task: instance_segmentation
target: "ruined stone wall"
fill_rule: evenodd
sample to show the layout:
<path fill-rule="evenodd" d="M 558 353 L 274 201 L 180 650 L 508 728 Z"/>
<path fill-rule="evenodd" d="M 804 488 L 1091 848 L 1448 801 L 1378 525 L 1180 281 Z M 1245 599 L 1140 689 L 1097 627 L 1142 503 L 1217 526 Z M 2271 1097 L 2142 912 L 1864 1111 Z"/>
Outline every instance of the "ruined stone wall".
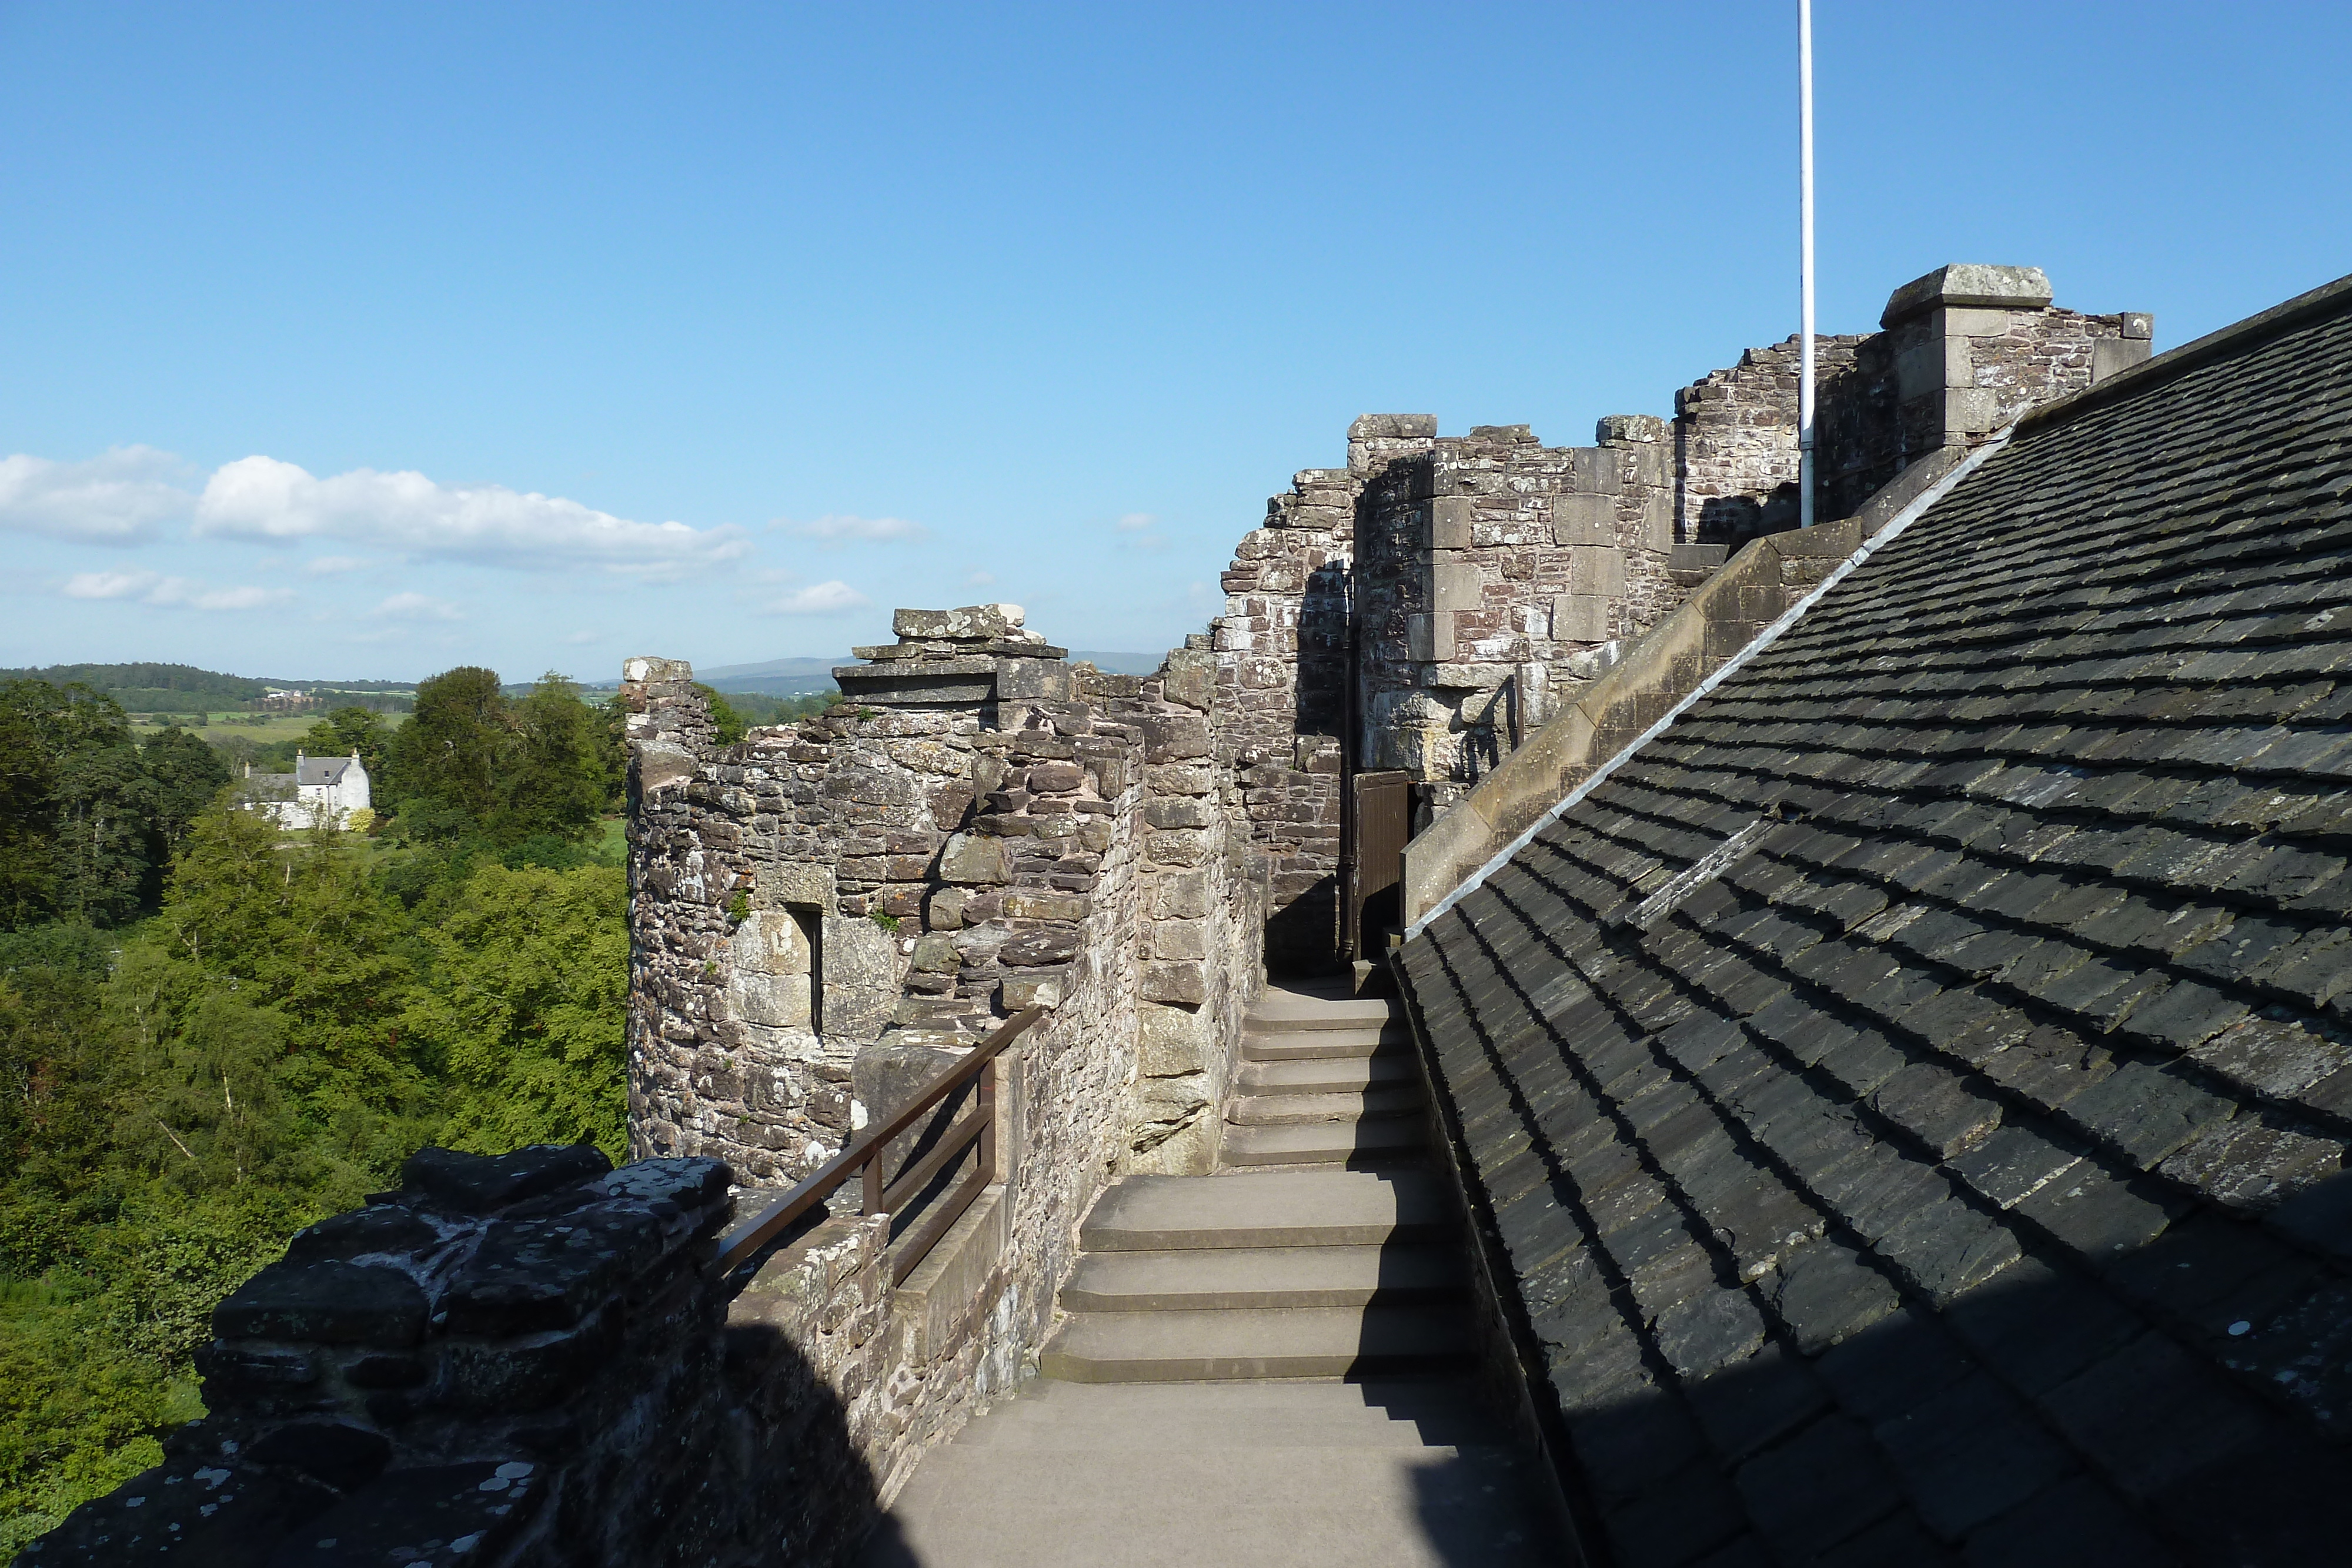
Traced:
<path fill-rule="evenodd" d="M 1423 807 L 1442 810 L 1607 666 L 1616 645 L 1670 612 L 1686 590 L 1674 576 L 1672 458 L 1661 419 L 1618 415 L 1601 422 L 1594 447 L 1545 447 L 1526 426 L 1482 427 L 1391 459 L 1366 480 L 1356 524 L 1360 767 L 1405 769 L 1421 781 Z"/>
<path fill-rule="evenodd" d="M 1816 484 L 1818 521 L 1847 517 L 1910 465 L 1941 449 L 1971 447 L 2036 404 L 2070 393 L 2148 356 L 2152 322 L 2144 312 L 2088 315 L 2052 306 L 2048 279 L 2036 268 L 1955 264 L 1895 290 L 1874 334 L 1817 337 Z M 1794 339 L 1747 351 L 1734 367 L 1715 371 L 1677 392 L 1675 435 L 1680 480 L 1675 528 L 1682 541 L 1732 547 L 1797 523 L 1799 344 Z"/>
<path fill-rule="evenodd" d="M 1015 1382 L 1034 1343 L 1014 1320 L 1038 1304 L 1006 1263 L 1004 1186 L 992 1186 L 922 1269 L 892 1285 L 887 1216 L 824 1218 L 731 1277 L 711 1271 L 716 1237 L 731 1217 L 727 1168 L 709 1160 L 651 1160 L 614 1172 L 593 1149 L 540 1147 L 494 1158 L 426 1149 L 409 1162 L 402 1189 L 299 1233 L 285 1256 L 221 1302 L 200 1365 L 208 1416 L 168 1437 L 166 1463 L 82 1508 L 19 1560 L 26 1568 L 110 1568 L 159 1558 L 223 1563 L 299 1561 L 337 1568 L 461 1563 L 499 1568 L 725 1563 L 822 1568 L 853 1552 L 923 1452 Z"/>

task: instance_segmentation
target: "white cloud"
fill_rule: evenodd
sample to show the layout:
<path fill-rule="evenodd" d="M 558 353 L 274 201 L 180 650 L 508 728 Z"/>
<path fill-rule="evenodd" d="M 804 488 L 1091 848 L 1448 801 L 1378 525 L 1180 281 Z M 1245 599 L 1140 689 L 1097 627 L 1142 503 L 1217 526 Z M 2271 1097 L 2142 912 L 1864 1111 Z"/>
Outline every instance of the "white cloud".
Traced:
<path fill-rule="evenodd" d="M 86 600 L 129 600 L 156 607 L 182 607 L 207 611 L 247 611 L 285 602 L 294 597 L 289 590 L 243 586 L 215 590 L 188 579 L 144 570 L 84 572 L 71 576 L 61 590 L 67 597 Z"/>
<path fill-rule="evenodd" d="M 924 538 L 930 531 L 919 523 L 895 517 L 868 518 L 851 515 L 829 515 L 809 521 L 797 522 L 779 517 L 771 527 L 802 537 L 831 543 L 856 541 L 870 542 Z"/>
<path fill-rule="evenodd" d="M 566 644 L 582 645 L 608 641 L 611 634 L 605 631 L 580 630 L 568 634 L 562 640 Z"/>
<path fill-rule="evenodd" d="M 1139 532 L 1151 527 L 1157 520 L 1154 514 L 1130 513 L 1121 516 L 1114 526 L 1121 532 Z"/>
<path fill-rule="evenodd" d="M 195 533 L 269 542 L 329 537 L 419 555 L 521 568 L 553 569 L 591 565 L 638 575 L 670 577 L 738 558 L 751 549 L 741 529 L 731 525 L 698 529 L 676 521 L 650 524 L 624 519 L 571 500 L 488 485 L 442 485 L 415 471 L 387 473 L 362 468 L 320 479 L 292 464 L 257 455 L 228 463 L 212 475 L 195 506 Z"/>
<path fill-rule="evenodd" d="M 810 585 L 789 592 L 763 606 L 766 612 L 787 614 L 824 614 L 871 605 L 871 600 L 845 582 L 835 580 Z"/>
<path fill-rule="evenodd" d="M 412 591 L 404 591 L 388 596 L 368 613 L 374 618 L 410 621 L 456 621 L 463 618 L 457 607 L 449 601 Z"/>
<path fill-rule="evenodd" d="M 993 574 L 982 569 L 972 569 L 965 580 L 970 586 L 991 586 L 997 580 Z"/>
<path fill-rule="evenodd" d="M 141 444 L 113 448 L 83 463 L 60 463 L 24 454 L 0 458 L 0 528 L 100 543 L 133 544 L 152 536 L 159 523 L 186 512 L 193 497 L 169 478 L 183 466 L 175 456 Z"/>
<path fill-rule="evenodd" d="M 325 556 L 310 559 L 303 563 L 300 570 L 307 574 L 315 576 L 344 573 L 366 569 L 375 563 L 368 558 L 347 556 Z"/>

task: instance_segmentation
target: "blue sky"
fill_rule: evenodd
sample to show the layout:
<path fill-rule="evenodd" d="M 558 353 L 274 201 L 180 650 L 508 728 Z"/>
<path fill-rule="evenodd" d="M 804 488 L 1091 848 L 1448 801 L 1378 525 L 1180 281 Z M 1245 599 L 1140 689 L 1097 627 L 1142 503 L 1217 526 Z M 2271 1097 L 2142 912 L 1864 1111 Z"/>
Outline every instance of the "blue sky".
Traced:
<path fill-rule="evenodd" d="M 1435 412 L 1444 430 L 1528 421 L 1549 442 L 1587 442 L 1599 414 L 1670 411 L 1672 388 L 1794 329 L 1793 4 L 610 7 L 603 5 L 0 5 L 0 664 L 157 658 L 289 677 L 413 677 L 460 662 L 604 680 L 633 652 L 735 664 L 886 640 L 890 606 L 1014 600 L 1046 635 L 1079 648 L 1158 650 L 1206 622 L 1230 549 L 1296 469 L 1342 462 L 1346 423 L 1360 412 Z M 2351 5 L 1820 2 L 1816 13 L 1822 329 L 1867 329 L 1893 286 L 1951 259 L 2040 264 L 2065 306 L 2154 310 L 2163 349 L 2352 270 Z"/>

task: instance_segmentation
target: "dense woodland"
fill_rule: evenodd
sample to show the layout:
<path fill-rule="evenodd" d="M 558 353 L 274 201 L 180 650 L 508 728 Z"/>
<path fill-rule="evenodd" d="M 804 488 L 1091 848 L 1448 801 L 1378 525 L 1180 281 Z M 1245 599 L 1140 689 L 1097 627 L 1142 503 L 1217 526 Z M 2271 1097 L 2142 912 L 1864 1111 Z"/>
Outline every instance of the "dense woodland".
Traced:
<path fill-rule="evenodd" d="M 89 686 L 24 678 L 0 681 L 0 1129 L 11 1155 L 0 1170 L 0 1554 L 159 1458 L 158 1435 L 202 1412 L 191 1362 L 215 1300 L 278 1252 L 294 1228 L 394 1183 L 400 1160 L 426 1142 L 491 1152 L 534 1141 L 587 1141 L 623 1155 L 625 889 L 615 822 L 624 755 L 616 705 L 591 703 L 559 675 L 510 695 L 488 669 L 457 668 L 422 683 L 406 723 L 352 706 L 320 717 L 301 744 L 314 755 L 361 752 L 373 779 L 377 817 L 367 831 L 289 834 L 238 804 L 242 759 L 183 728 L 136 736 L 119 703 Z M 744 719 L 721 703 L 723 727 L 740 735 Z"/>

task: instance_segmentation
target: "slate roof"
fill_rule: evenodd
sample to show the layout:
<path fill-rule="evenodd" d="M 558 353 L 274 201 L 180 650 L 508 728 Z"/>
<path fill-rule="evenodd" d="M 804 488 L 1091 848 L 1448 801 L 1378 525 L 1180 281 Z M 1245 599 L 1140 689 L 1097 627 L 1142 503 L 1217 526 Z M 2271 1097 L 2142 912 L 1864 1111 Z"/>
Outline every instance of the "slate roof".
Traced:
<path fill-rule="evenodd" d="M 299 758 L 296 777 L 299 786 L 310 787 L 331 786 L 339 782 L 349 768 L 353 759 L 350 758 L 310 758 L 306 756 Z"/>
<path fill-rule="evenodd" d="M 2308 1563 L 2352 1554 L 2352 1176 L 2340 1176 L 2352 1116 L 2352 281 L 2118 378 L 2037 420 L 1402 949 L 1406 987 L 1431 1044 L 1456 1145 L 1565 1445 L 1594 1561 L 1622 1563 Z"/>

